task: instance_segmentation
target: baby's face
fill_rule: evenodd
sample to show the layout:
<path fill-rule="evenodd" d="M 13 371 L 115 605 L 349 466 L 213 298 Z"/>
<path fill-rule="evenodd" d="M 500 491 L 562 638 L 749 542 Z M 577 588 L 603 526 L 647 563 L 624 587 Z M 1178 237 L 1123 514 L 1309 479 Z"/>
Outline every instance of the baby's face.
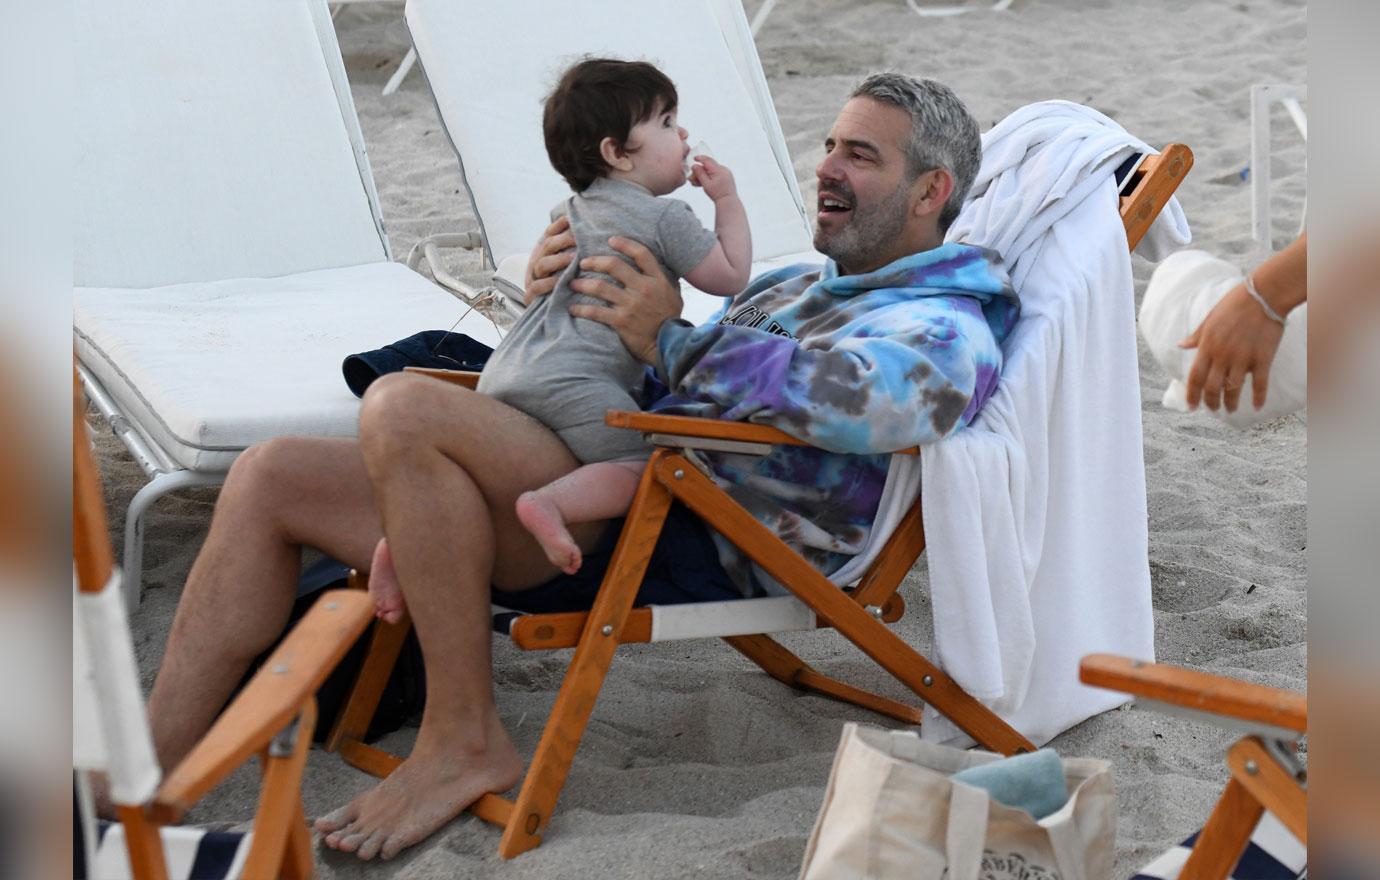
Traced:
<path fill-rule="evenodd" d="M 665 195 L 679 188 L 686 180 L 685 160 L 689 152 L 687 131 L 678 125 L 676 111 L 659 110 L 650 117 L 634 125 L 630 131 L 626 150 L 633 162 L 633 169 L 627 176 L 657 195 Z"/>

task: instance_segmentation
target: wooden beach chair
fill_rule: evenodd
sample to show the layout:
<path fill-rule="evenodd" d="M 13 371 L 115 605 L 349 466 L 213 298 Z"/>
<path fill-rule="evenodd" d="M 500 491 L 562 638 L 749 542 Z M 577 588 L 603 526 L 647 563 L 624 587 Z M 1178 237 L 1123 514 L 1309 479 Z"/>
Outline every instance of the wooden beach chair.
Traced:
<path fill-rule="evenodd" d="M 560 691 L 516 800 L 486 794 L 470 808 L 476 815 L 504 829 L 498 850 L 506 859 L 539 845 L 617 646 L 623 644 L 718 636 L 777 679 L 794 687 L 844 700 L 910 724 L 920 724 L 921 709 L 835 679 L 816 670 L 771 637 L 777 633 L 826 627 L 835 629 L 918 696 L 989 750 L 1009 754 L 1034 748 L 1029 741 L 884 625 L 901 617 L 905 605 L 896 591 L 925 547 L 921 501 L 917 496 L 897 528 L 888 536 L 852 590 L 840 590 L 738 505 L 700 470 L 695 450 L 725 450 L 762 455 L 774 444 L 802 445 L 801 441 L 767 426 L 643 413 L 610 412 L 608 424 L 643 432 L 657 448 L 649 461 L 593 609 L 585 613 L 521 615 L 508 621 L 508 635 L 524 650 L 576 648 Z M 685 504 L 791 591 L 793 596 L 634 609 L 633 600 L 672 500 Z M 326 744 L 352 765 L 384 777 L 402 760 L 362 741 L 408 627 L 406 621 L 394 626 L 376 625 L 370 650 L 350 698 Z M 1190 149 L 1175 143 L 1156 156 L 1136 156 L 1119 170 L 1122 191 L 1120 211 L 1130 249 L 1138 244 L 1193 163 Z M 421 371 L 472 388 L 478 373 Z M 914 447 L 899 454 L 919 455 Z"/>
<path fill-rule="evenodd" d="M 84 846 L 78 857 L 86 876 L 108 880 L 130 876 L 147 880 L 194 877 L 303 878 L 312 876 L 311 840 L 300 796 L 300 781 L 316 717 L 314 693 L 373 618 L 367 595 L 342 589 L 324 594 L 182 762 L 164 777 L 155 758 L 129 626 L 120 591 L 120 571 L 113 565 L 98 473 L 86 431 L 82 396 L 74 378 L 73 444 L 73 757 Z M 257 755 L 262 762 L 263 788 L 252 833 L 232 834 L 163 826 L 180 820 L 193 804 L 246 760 Z M 95 822 L 85 772 L 105 771 L 120 822 L 110 825 Z"/>
<path fill-rule="evenodd" d="M 145 513 L 158 497 L 182 487 L 219 484 L 240 452 L 254 443 L 285 435 L 354 436 L 359 404 L 340 377 L 342 359 L 427 329 L 451 327 L 468 310 L 464 303 L 392 259 L 365 146 L 325 0 L 248 0 L 227 4 L 186 3 L 179 0 L 80 0 L 75 11 L 74 343 L 86 392 L 148 477 L 126 512 L 122 563 L 130 608 L 138 605 Z M 499 338 L 492 323 L 476 312 L 455 328 L 491 345 Z"/>
<path fill-rule="evenodd" d="M 1297 755 L 1297 744 L 1307 728 L 1307 705 L 1303 695 L 1179 667 L 1105 654 L 1085 657 L 1080 666 L 1080 679 L 1087 684 L 1125 692 L 1169 713 L 1198 718 L 1214 724 L 1244 731 L 1245 735 L 1227 750 L 1226 761 L 1231 775 L 1207 823 L 1198 833 L 1161 855 L 1136 874 L 1134 880 L 1293 880 L 1306 870 L 1307 820 L 1306 772 Z"/>

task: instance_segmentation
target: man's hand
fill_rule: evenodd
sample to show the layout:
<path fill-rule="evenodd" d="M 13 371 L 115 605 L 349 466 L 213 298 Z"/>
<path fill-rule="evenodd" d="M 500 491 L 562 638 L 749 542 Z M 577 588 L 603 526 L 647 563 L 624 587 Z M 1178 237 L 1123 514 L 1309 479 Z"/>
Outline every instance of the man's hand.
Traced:
<path fill-rule="evenodd" d="M 698 155 L 694 157 L 695 163 L 692 167 L 690 177 L 691 184 L 702 188 L 707 196 L 714 201 L 737 195 L 735 178 L 728 168 L 707 155 Z"/>
<path fill-rule="evenodd" d="M 549 294 L 554 290 L 561 273 L 575 257 L 575 239 L 571 232 L 568 216 L 563 215 L 547 226 L 528 260 L 524 282 L 524 305 L 530 305 L 537 297 Z"/>
<path fill-rule="evenodd" d="M 1236 412 L 1245 376 L 1253 375 L 1253 404 L 1256 410 L 1263 406 L 1266 398 L 1270 368 L 1285 328 L 1267 316 L 1261 308 L 1249 295 L 1242 283 L 1225 295 L 1209 313 L 1195 332 L 1178 344 L 1182 349 L 1198 348 L 1187 382 L 1187 401 L 1190 408 L 1196 408 L 1200 399 L 1209 409 L 1216 410 L 1224 403 L 1228 412 Z"/>
<path fill-rule="evenodd" d="M 664 321 L 679 316 L 683 304 L 679 288 L 668 279 L 649 250 L 638 242 L 620 237 L 609 239 L 610 247 L 634 260 L 636 267 L 630 266 L 621 258 L 611 255 L 590 257 L 581 261 L 580 270 L 605 274 L 615 279 L 617 284 L 602 279 L 582 276 L 571 282 L 574 291 L 604 300 L 608 306 L 577 304 L 569 308 L 573 316 L 595 320 L 613 328 L 631 354 L 643 363 L 655 366 L 658 359 L 657 336 Z"/>

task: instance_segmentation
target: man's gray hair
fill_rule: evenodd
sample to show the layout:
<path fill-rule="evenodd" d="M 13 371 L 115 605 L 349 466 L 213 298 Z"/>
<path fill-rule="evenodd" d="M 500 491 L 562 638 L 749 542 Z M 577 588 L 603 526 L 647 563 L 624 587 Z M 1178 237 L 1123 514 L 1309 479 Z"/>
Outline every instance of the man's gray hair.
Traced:
<path fill-rule="evenodd" d="M 981 161 L 981 142 L 978 124 L 957 95 L 947 86 L 929 79 L 918 79 L 895 71 L 870 75 L 854 89 L 849 98 L 865 97 L 905 109 L 912 120 L 911 136 L 906 148 L 910 180 L 931 169 L 943 168 L 953 176 L 954 187 L 938 218 L 940 232 L 946 231 L 957 216 L 978 172 Z"/>

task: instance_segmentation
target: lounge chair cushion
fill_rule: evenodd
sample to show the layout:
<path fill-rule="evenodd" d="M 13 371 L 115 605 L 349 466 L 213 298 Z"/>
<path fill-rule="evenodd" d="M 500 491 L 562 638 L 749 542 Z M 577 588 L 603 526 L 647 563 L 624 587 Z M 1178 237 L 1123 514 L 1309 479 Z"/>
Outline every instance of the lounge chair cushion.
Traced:
<path fill-rule="evenodd" d="M 236 456 L 251 444 L 282 435 L 355 436 L 359 403 L 343 380 L 342 363 L 346 355 L 379 347 L 422 330 L 450 328 L 469 307 L 401 264 L 382 262 L 275 277 L 181 284 L 149 289 L 77 288 L 74 293 L 74 324 L 78 356 L 122 411 L 181 467 L 208 472 L 226 472 Z M 495 326 L 478 312 L 470 312 L 456 329 L 492 346 L 499 342 Z"/>

